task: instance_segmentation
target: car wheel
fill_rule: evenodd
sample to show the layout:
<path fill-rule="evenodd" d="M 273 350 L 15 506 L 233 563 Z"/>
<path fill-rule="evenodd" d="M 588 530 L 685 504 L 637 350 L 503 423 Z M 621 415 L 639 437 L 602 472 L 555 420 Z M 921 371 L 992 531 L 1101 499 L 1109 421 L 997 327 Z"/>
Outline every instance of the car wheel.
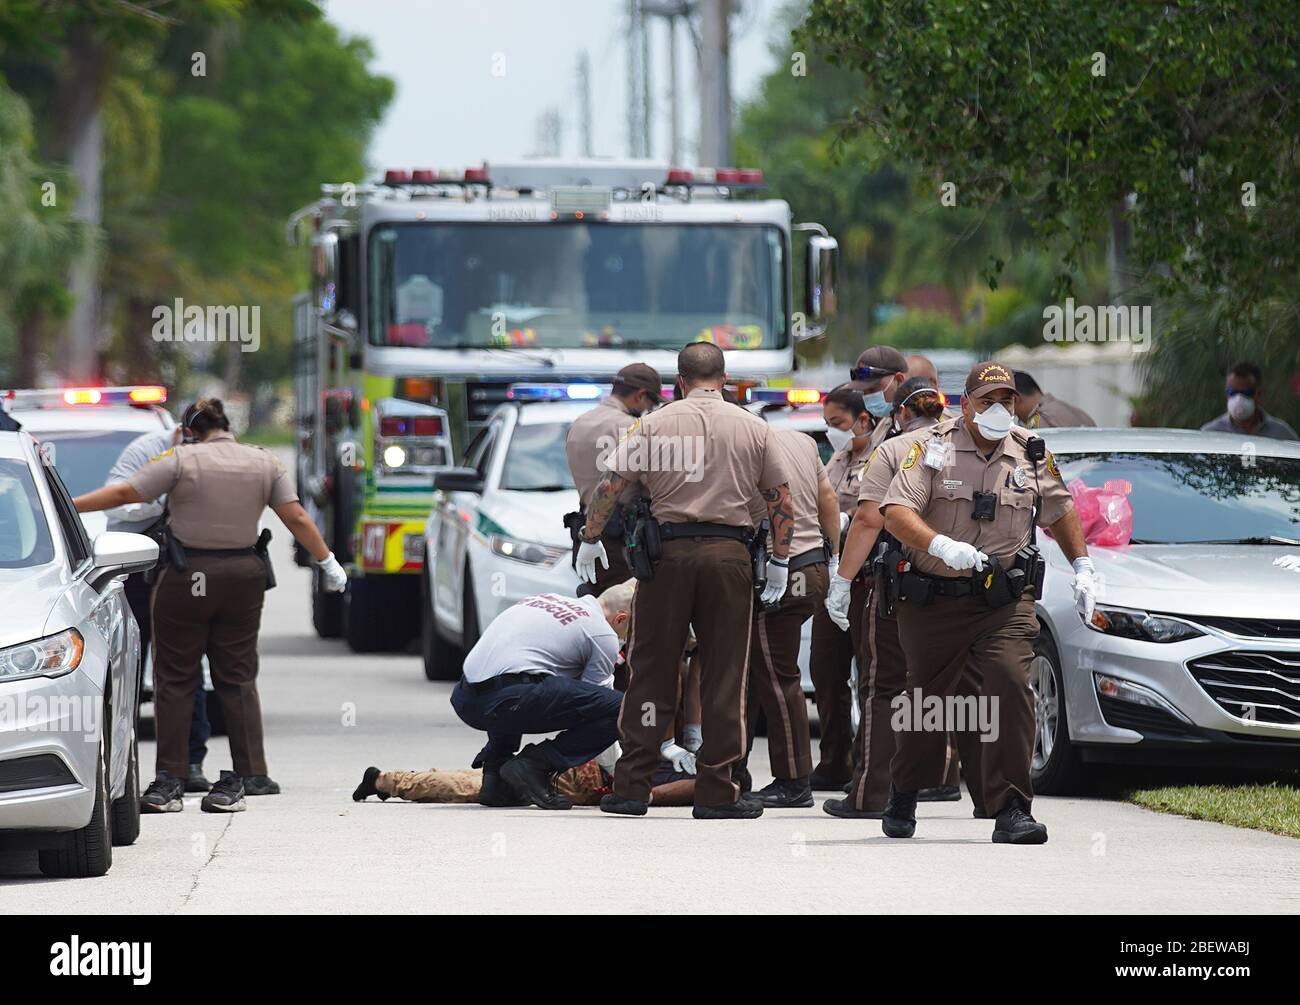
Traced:
<path fill-rule="evenodd" d="M 108 778 L 108 749 L 106 739 L 107 726 L 101 733 L 96 766 L 95 799 L 90 820 L 86 827 L 65 836 L 62 847 L 41 850 L 38 855 L 39 868 L 46 877 L 79 878 L 101 876 L 107 873 L 112 863 L 112 815 L 110 809 Z"/>
<path fill-rule="evenodd" d="M 319 569 L 313 568 L 311 581 L 312 623 L 318 637 L 327 639 L 340 638 L 343 634 L 343 617 L 344 613 L 343 594 L 326 592 L 322 588 L 322 575 Z"/>
<path fill-rule="evenodd" d="M 1063 674 L 1055 645 L 1050 636 L 1043 631 L 1035 642 L 1029 673 L 1029 682 L 1033 694 L 1035 714 L 1035 729 L 1031 773 L 1031 779 L 1035 792 L 1045 794 L 1068 794 L 1082 791 L 1086 786 L 1086 773 L 1076 749 L 1070 740 Z"/>
<path fill-rule="evenodd" d="M 461 674 L 463 659 L 461 651 L 438 635 L 432 607 L 432 594 L 429 582 L 429 574 L 427 569 L 421 574 L 421 635 L 423 664 L 426 678 L 432 681 L 457 680 Z"/>
<path fill-rule="evenodd" d="M 480 638 L 480 629 L 477 612 L 476 596 L 469 565 L 467 561 L 464 569 L 462 603 L 462 651 L 467 654 L 474 646 Z"/>
<path fill-rule="evenodd" d="M 134 843 L 140 833 L 140 819 L 139 758 L 137 729 L 134 725 L 131 732 L 126 779 L 122 796 L 113 801 L 111 826 L 112 844 L 116 846 L 128 846 Z"/>

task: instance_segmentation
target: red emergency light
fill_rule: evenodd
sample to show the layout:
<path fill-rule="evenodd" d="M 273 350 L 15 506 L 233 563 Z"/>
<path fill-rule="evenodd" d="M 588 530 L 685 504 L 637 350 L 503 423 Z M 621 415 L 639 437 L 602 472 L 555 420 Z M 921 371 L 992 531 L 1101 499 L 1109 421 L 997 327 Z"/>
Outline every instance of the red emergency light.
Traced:
<path fill-rule="evenodd" d="M 416 184 L 434 184 L 437 180 L 436 172 L 430 169 L 414 169 L 411 173 L 411 181 Z"/>
<path fill-rule="evenodd" d="M 476 168 L 465 168 L 463 179 L 466 184 L 489 184 L 490 182 L 487 166 Z"/>
<path fill-rule="evenodd" d="M 389 169 L 385 171 L 384 180 L 385 185 L 393 186 L 411 183 L 411 178 L 410 173 L 403 169 Z"/>

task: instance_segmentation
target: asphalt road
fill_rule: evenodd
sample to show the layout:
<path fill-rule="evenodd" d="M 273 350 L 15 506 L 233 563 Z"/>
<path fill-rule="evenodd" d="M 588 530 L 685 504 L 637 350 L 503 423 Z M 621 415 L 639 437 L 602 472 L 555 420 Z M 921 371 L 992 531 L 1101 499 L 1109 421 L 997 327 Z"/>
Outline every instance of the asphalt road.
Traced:
<path fill-rule="evenodd" d="M 450 685 L 426 682 L 417 655 L 356 656 L 340 642 L 318 640 L 310 630 L 306 571 L 292 567 L 282 531 L 277 538 L 279 587 L 268 595 L 263 624 L 261 682 L 271 773 L 285 789 L 281 796 L 250 799 L 248 812 L 229 816 L 202 814 L 193 796 L 180 814 L 147 817 L 136 845 L 117 849 L 111 874 L 91 881 L 40 878 L 33 853 L 0 853 L 0 913 L 557 912 L 844 912 L 865 913 L 1062 912 L 1300 912 L 1300 844 L 1290 839 L 1154 813 L 1131 805 L 1097 800 L 1039 798 L 1034 811 L 1051 829 L 1047 846 L 1018 848 L 990 844 L 991 822 L 972 820 L 970 802 L 922 805 L 917 839 L 890 842 L 875 822 L 836 820 L 819 810 L 770 811 L 755 821 L 694 821 L 688 809 L 654 809 L 644 818 L 614 818 L 587 807 L 566 812 L 350 801 L 364 767 L 465 767 L 481 744 L 479 736 L 458 721 L 447 702 Z M 216 738 L 207 762 L 210 777 L 229 762 L 224 739 Z M 766 749 L 761 740 L 752 760 L 758 784 L 765 784 Z M 152 773 L 152 743 L 141 749 L 143 771 Z"/>

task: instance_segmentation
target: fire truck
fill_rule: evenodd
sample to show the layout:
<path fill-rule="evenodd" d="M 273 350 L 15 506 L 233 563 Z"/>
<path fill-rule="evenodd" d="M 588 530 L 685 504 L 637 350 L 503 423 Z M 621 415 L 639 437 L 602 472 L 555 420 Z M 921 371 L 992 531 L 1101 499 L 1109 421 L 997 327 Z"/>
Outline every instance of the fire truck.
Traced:
<path fill-rule="evenodd" d="M 318 574 L 312 585 L 313 626 L 322 637 L 345 637 L 355 651 L 400 650 L 417 630 L 424 523 L 433 503 L 433 474 L 445 468 L 515 383 L 607 382 L 627 362 L 645 361 L 667 376 L 675 373 L 675 354 L 690 341 L 710 341 L 725 351 L 729 375 L 760 384 L 792 372 L 796 341 L 821 337 L 835 306 L 836 243 L 819 224 L 792 224 L 788 203 L 761 197 L 762 172 L 736 168 L 682 169 L 651 161 L 539 160 L 476 166 L 460 171 L 388 170 L 380 182 L 323 185 L 321 198 L 290 217 L 289 239 L 309 247 L 311 290 L 295 299 L 297 479 L 300 496 L 350 577 L 343 597 L 321 592 Z M 805 271 L 802 307 L 793 308 L 792 240 L 801 230 Z"/>

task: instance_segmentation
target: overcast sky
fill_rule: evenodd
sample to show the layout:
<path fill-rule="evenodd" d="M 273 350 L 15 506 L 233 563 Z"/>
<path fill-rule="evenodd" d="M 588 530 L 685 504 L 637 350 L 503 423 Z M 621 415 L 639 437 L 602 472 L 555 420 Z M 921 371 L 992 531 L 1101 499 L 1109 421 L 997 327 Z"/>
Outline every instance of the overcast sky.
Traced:
<path fill-rule="evenodd" d="M 509 160 L 536 152 L 539 116 L 550 106 L 560 109 L 564 156 L 580 153 L 576 72 L 579 51 L 586 49 L 590 58 L 594 154 L 628 156 L 626 43 L 628 6 L 625 0 L 325 0 L 326 15 L 347 34 L 369 37 L 377 56 L 372 68 L 396 80 L 397 93 L 371 143 L 371 167 L 461 167 L 494 160 Z M 774 20 L 783 0 L 745 0 L 741 13 L 733 18 L 732 87 L 736 102 L 753 95 L 761 77 L 774 66 L 769 46 L 777 31 Z M 668 45 L 665 21 L 650 19 L 654 113 L 653 157 L 667 161 L 669 152 Z M 685 162 L 693 165 L 698 117 L 695 51 L 684 25 L 678 24 L 678 60 Z M 493 75 L 494 60 L 504 74 Z"/>

